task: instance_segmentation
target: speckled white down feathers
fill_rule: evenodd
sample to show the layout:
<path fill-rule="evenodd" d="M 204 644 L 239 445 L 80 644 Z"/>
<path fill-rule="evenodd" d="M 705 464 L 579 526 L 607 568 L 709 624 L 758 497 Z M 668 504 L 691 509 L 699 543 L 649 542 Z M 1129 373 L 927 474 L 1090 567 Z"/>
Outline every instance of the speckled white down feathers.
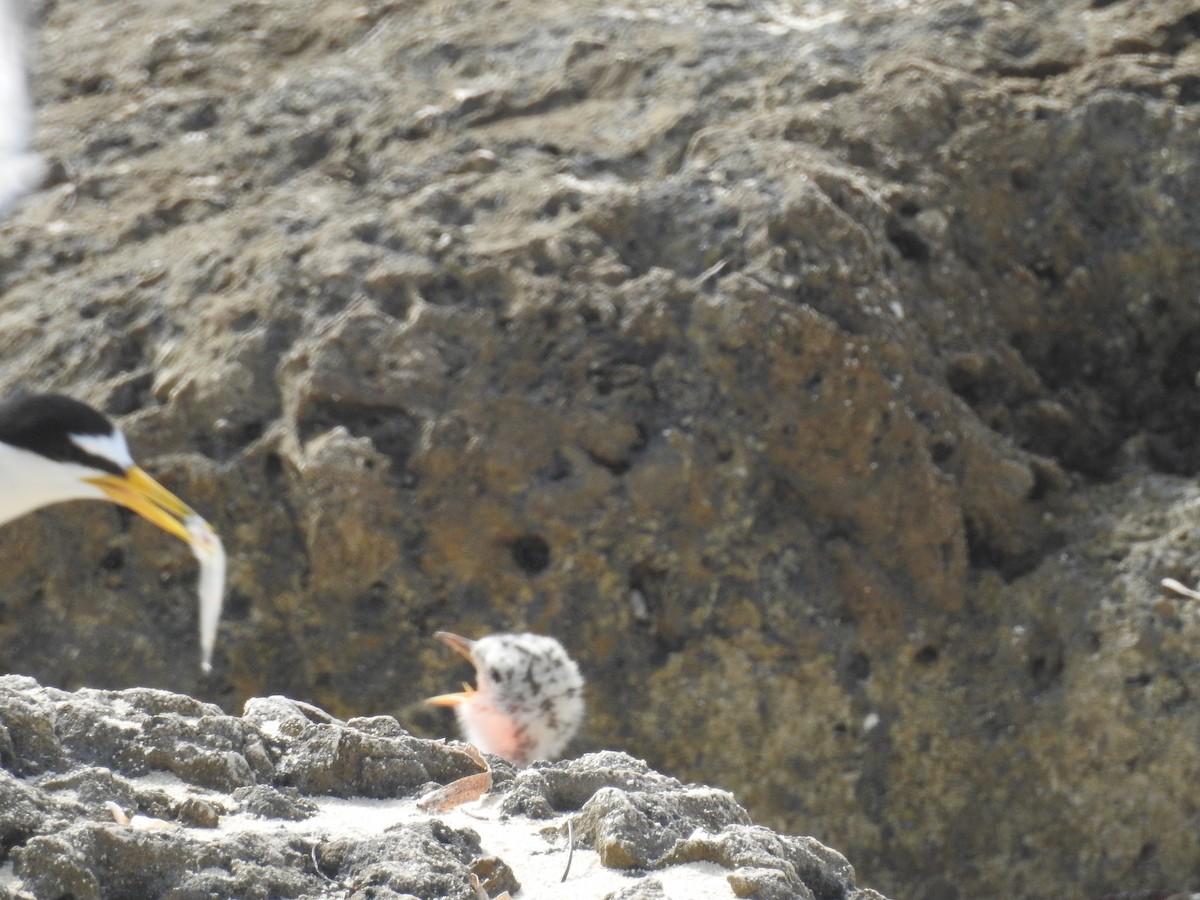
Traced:
<path fill-rule="evenodd" d="M 482 750 L 502 757 L 522 767 L 538 759 L 551 760 L 560 755 L 581 725 L 584 717 L 583 679 L 578 668 L 557 639 L 535 634 L 495 634 L 473 641 L 443 631 L 435 636 L 468 658 L 476 669 L 477 688 L 429 699 L 432 704 L 454 707 L 465 739 Z"/>

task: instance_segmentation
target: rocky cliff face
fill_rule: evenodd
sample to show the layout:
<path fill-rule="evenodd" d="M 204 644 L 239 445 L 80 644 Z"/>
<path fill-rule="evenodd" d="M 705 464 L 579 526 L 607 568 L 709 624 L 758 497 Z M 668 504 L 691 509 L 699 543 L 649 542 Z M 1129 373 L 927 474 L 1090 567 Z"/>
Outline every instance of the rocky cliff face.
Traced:
<path fill-rule="evenodd" d="M 1200 607 L 1157 587 L 1164 575 L 1195 584 L 1200 352 L 1200 9 L 1185 0 L 1038 2 L 673 2 L 179 3 L 45 4 L 35 84 L 50 182 L 0 229 L 0 384 L 63 388 L 119 416 L 142 463 L 214 521 L 231 552 L 231 589 L 214 678 L 199 683 L 194 670 L 194 568 L 184 548 L 104 508 L 59 508 L 6 528 L 0 551 L 0 668 L 64 687 L 146 685 L 190 692 L 235 711 L 247 697 L 286 692 L 344 716 L 389 713 L 425 735 L 451 727 L 416 704 L 463 677 L 431 631 L 537 630 L 560 636 L 589 676 L 591 719 L 575 749 L 622 748 L 683 777 L 730 787 L 759 820 L 845 850 L 867 882 L 902 897 L 1090 895 L 1197 887 Z"/>

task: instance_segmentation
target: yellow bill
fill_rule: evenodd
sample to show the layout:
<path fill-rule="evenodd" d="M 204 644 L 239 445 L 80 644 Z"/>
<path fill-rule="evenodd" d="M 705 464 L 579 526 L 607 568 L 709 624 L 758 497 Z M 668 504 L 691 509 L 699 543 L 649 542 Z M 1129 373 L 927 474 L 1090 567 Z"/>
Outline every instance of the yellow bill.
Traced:
<path fill-rule="evenodd" d="M 110 500 L 131 510 L 169 533 L 190 544 L 193 539 L 184 523 L 187 518 L 196 515 L 186 504 L 139 468 L 134 466 L 121 475 L 107 474 L 84 479 L 102 490 Z"/>
<path fill-rule="evenodd" d="M 221 541 L 209 524 L 191 508 L 138 467 L 134 466 L 121 475 L 106 474 L 86 479 L 102 490 L 110 500 L 131 510 L 157 526 L 187 543 L 200 564 L 199 595 L 199 622 L 202 670 L 209 673 L 222 608 L 226 567 L 226 556 Z"/>

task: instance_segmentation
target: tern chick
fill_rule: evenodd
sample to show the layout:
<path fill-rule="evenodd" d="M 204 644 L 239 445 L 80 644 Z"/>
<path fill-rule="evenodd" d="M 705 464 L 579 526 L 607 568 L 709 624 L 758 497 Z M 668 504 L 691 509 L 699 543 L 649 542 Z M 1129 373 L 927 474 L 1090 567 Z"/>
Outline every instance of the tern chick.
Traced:
<path fill-rule="evenodd" d="M 525 766 L 537 759 L 549 760 L 558 757 L 578 730 L 584 718 L 583 679 L 576 665 L 558 641 L 550 637 L 528 633 L 492 635 L 473 641 L 445 631 L 434 636 L 467 658 L 476 670 L 477 689 L 465 686 L 462 692 L 442 695 L 426 700 L 429 704 L 454 707 L 465 739 L 485 752 L 497 755 L 516 765 Z"/>

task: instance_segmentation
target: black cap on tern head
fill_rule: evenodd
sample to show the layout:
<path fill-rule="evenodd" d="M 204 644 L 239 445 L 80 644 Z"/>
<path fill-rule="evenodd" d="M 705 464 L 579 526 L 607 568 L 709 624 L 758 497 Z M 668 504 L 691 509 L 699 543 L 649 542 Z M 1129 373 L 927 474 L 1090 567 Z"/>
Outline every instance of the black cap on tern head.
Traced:
<path fill-rule="evenodd" d="M 36 453 L 53 461 L 74 462 L 114 474 L 119 474 L 124 470 L 114 461 L 88 452 L 71 440 L 71 436 L 110 436 L 116 434 L 116 428 L 108 418 L 93 408 L 72 398 L 57 394 L 31 394 L 0 402 L 0 442 Z"/>

